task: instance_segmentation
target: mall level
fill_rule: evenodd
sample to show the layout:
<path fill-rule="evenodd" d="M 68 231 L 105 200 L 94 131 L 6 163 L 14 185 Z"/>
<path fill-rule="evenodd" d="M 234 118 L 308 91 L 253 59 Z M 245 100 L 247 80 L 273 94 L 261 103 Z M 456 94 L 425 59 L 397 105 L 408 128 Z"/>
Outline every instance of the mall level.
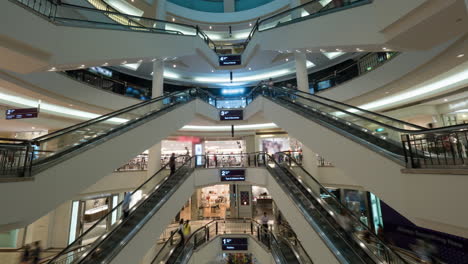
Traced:
<path fill-rule="evenodd" d="M 71 0 L 2 0 L 0 6 L 0 264 L 32 263 L 69 264 L 85 263 L 140 264 L 179 263 L 298 263 L 303 264 L 356 263 L 433 263 L 468 264 L 468 211 L 465 203 L 468 184 L 468 0 Z"/>

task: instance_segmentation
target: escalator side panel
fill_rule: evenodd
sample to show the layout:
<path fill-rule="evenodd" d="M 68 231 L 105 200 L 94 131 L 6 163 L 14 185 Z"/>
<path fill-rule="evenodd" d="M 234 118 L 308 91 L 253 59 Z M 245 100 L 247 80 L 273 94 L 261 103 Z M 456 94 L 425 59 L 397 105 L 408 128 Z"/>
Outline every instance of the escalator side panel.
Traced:
<path fill-rule="evenodd" d="M 15 204 L 3 203 L 0 209 L 2 213 L 0 220 L 0 230 L 3 225 L 10 224 L 7 228 L 21 227 L 34 221 L 39 216 L 44 215 L 52 210 L 65 200 L 70 200 L 77 193 L 82 191 L 110 173 L 124 163 L 168 136 L 192 120 L 195 116 L 195 100 L 186 104 L 177 107 L 168 112 L 163 113 L 154 119 L 86 150 L 47 169 L 42 171 L 35 175 L 34 181 L 5 183 L 0 184 L 0 192 L 2 196 L 15 201 Z M 30 203 L 33 196 L 35 203 Z"/>

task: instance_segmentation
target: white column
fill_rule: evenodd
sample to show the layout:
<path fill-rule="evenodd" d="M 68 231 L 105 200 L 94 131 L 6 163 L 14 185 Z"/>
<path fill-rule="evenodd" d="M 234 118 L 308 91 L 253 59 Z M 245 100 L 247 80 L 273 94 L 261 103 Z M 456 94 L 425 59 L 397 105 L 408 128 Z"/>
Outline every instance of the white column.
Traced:
<path fill-rule="evenodd" d="M 226 13 L 231 12 L 235 12 L 235 0 L 224 0 L 224 12 Z"/>
<path fill-rule="evenodd" d="M 299 90 L 305 92 L 309 93 L 309 89 L 308 76 L 306 62 L 307 62 L 306 55 L 307 54 L 303 53 L 296 52 L 295 55 L 296 73 L 297 85 Z"/>
<path fill-rule="evenodd" d="M 163 95 L 164 73 L 164 62 L 161 60 L 156 60 L 153 64 L 153 69 L 152 92 L 152 98 L 158 97 Z M 148 177 L 151 177 L 155 173 L 161 168 L 161 161 L 160 163 L 161 156 L 161 143 L 157 143 L 149 149 L 148 158 Z"/>

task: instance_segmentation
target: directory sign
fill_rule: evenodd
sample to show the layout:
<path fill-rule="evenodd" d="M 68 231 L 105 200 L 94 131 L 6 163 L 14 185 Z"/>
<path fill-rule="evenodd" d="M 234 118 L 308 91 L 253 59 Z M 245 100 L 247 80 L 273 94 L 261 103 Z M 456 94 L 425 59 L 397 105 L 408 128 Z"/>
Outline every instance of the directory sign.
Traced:
<path fill-rule="evenodd" d="M 24 108 L 22 109 L 10 109 L 6 110 L 6 119 L 9 120 L 17 119 L 32 118 L 36 118 L 38 117 L 39 109 L 37 108 Z"/>
<path fill-rule="evenodd" d="M 243 250 L 248 250 L 248 239 L 246 238 L 232 238 L 226 237 L 221 239 L 222 245 L 222 250 L 230 250 L 234 251 Z"/>
<path fill-rule="evenodd" d="M 244 120 L 243 119 L 243 110 L 221 110 L 220 113 L 220 120 L 223 121 Z"/>
<path fill-rule="evenodd" d="M 220 169 L 220 173 L 221 181 L 245 181 L 245 169 Z"/>
<path fill-rule="evenodd" d="M 223 55 L 219 56 L 219 65 L 222 66 L 226 66 L 241 65 L 241 56 L 239 55 Z"/>

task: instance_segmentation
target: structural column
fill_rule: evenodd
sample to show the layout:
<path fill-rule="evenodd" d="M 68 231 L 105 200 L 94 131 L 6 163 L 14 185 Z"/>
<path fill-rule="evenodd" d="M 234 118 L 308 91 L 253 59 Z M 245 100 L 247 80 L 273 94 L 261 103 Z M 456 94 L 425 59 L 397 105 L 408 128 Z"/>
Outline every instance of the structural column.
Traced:
<path fill-rule="evenodd" d="M 299 90 L 305 92 L 309 93 L 309 83 L 307 69 L 307 63 L 306 54 L 302 52 L 296 52 L 295 55 L 296 73 L 297 85 Z"/>
<path fill-rule="evenodd" d="M 156 60 L 153 64 L 153 69 L 152 92 L 152 99 L 163 95 L 164 73 L 164 62 L 161 60 Z M 149 149 L 148 164 L 148 177 L 150 177 L 155 173 L 161 168 L 161 143 L 157 143 Z"/>

